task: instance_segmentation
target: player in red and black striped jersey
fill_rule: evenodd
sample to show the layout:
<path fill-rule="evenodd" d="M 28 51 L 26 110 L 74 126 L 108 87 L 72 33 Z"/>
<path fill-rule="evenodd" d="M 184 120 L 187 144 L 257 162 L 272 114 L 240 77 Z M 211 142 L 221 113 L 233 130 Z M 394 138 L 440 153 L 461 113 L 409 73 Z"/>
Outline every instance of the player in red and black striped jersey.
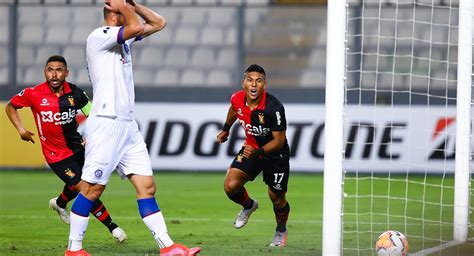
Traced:
<path fill-rule="evenodd" d="M 286 225 L 290 208 L 285 196 L 289 177 L 289 148 L 286 136 L 287 126 L 284 107 L 276 97 L 266 92 L 267 85 L 265 71 L 261 66 L 254 64 L 246 69 L 242 84 L 243 90 L 234 93 L 231 98 L 231 104 L 222 130 L 217 136 L 217 142 L 222 143 L 228 139 L 230 127 L 237 119 L 244 129 L 246 136 L 246 140 L 242 148 L 231 164 L 227 172 L 224 183 L 225 192 L 230 199 L 243 207 L 236 217 L 234 224 L 234 228 L 241 228 L 247 223 L 250 216 L 258 207 L 257 201 L 250 198 L 244 186 L 246 182 L 254 180 L 259 173 L 263 171 L 263 179 L 268 187 L 268 194 L 273 204 L 276 221 L 277 225 L 273 240 L 270 244 L 271 247 L 285 247 L 287 234 Z"/>
<path fill-rule="evenodd" d="M 59 196 L 50 200 L 49 204 L 51 208 L 58 212 L 59 216 L 63 222 L 69 224 L 69 215 L 66 209 L 66 204 L 77 196 L 81 183 L 82 168 L 84 164 L 84 147 L 82 137 L 77 130 L 78 124 L 76 120 L 77 111 L 81 110 L 84 114 L 88 115 L 91 105 L 85 92 L 73 84 L 67 82 L 66 79 L 69 73 L 66 60 L 61 56 L 55 55 L 48 58 L 44 71 L 46 81 L 33 87 L 27 88 L 11 98 L 5 109 L 10 120 L 17 130 L 22 140 L 35 143 L 33 137 L 34 133 L 24 127 L 17 109 L 25 107 L 30 107 L 35 120 L 44 156 L 46 161 L 56 174 L 65 184 L 63 190 Z M 114 223 L 107 210 L 101 201 L 97 200 L 94 205 L 92 212 L 94 216 L 102 222 L 120 243 L 127 238 L 123 230 Z"/>

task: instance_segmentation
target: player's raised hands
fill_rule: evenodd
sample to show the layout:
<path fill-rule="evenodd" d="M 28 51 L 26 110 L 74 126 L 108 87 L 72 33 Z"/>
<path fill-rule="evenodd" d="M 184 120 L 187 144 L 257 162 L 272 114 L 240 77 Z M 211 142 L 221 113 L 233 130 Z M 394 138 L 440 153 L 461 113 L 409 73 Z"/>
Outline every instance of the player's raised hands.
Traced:
<path fill-rule="evenodd" d="M 34 141 L 32 136 L 35 134 L 30 131 L 25 129 L 20 131 L 19 132 L 20 136 L 23 141 L 27 141 L 27 142 L 29 141 L 33 143 L 34 145 L 35 141 Z"/>
<path fill-rule="evenodd" d="M 119 12 L 120 8 L 122 8 L 127 5 L 126 0 L 105 0 L 105 8 L 106 8 L 111 11 L 115 12 Z"/>

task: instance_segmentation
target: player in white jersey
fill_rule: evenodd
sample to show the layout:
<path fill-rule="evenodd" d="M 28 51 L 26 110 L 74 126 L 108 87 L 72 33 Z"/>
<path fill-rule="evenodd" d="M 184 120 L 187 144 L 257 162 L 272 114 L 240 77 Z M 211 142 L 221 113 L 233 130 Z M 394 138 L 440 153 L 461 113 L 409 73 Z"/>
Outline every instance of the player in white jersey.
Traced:
<path fill-rule="evenodd" d="M 117 171 L 123 178 L 127 177 L 135 187 L 139 211 L 144 222 L 149 229 L 160 248 L 160 255 L 195 255 L 200 252 L 200 248 L 187 248 L 186 246 L 174 243 L 168 234 L 165 222 L 154 196 L 156 190 L 149 156 L 143 139 L 133 118 L 134 94 L 134 89 L 131 52 L 133 43 L 163 29 L 167 23 L 163 17 L 146 7 L 131 0 L 107 0 L 104 9 L 104 26 L 95 29 L 87 39 L 86 50 L 89 74 L 93 88 L 93 106 L 85 126 L 84 137 L 86 142 L 85 151 L 86 158 L 81 179 L 84 184 L 71 209 L 71 222 L 68 248 L 65 255 L 89 255 L 82 247 L 82 241 L 87 228 L 90 209 L 94 200 L 99 198 L 103 191 L 113 170 L 117 167 Z M 144 23 L 139 20 L 138 15 L 143 19 Z"/>

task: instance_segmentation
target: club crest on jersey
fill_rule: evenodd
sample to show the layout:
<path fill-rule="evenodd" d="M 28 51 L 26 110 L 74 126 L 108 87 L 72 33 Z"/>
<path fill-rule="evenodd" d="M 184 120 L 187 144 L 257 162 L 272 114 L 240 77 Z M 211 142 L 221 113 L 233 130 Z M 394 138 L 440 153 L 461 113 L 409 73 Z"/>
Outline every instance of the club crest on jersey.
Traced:
<path fill-rule="evenodd" d="M 242 162 L 244 156 L 242 155 L 244 154 L 238 154 L 236 158 L 236 162 Z"/>
<path fill-rule="evenodd" d="M 263 113 L 259 113 L 258 115 L 259 123 L 261 124 L 265 124 L 264 114 Z"/>
<path fill-rule="evenodd" d="M 68 167 L 65 171 L 65 174 L 72 179 L 73 178 L 77 175 L 69 168 Z"/>
<path fill-rule="evenodd" d="M 75 106 L 75 102 L 73 97 L 68 97 L 68 99 L 70 106 Z"/>

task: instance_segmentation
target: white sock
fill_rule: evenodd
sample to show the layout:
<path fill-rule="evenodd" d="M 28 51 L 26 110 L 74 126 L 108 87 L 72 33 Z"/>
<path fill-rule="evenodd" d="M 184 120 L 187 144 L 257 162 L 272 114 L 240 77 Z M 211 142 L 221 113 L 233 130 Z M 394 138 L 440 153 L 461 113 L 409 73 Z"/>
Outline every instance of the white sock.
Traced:
<path fill-rule="evenodd" d="M 89 220 L 89 217 L 84 217 L 71 212 L 70 215 L 70 232 L 68 245 L 68 249 L 71 251 L 77 251 L 82 249 L 82 244 L 88 224 Z"/>
<path fill-rule="evenodd" d="M 174 243 L 168 234 L 167 227 L 162 214 L 161 211 L 147 216 L 143 219 L 143 221 L 152 233 L 153 236 L 160 248 L 168 247 L 172 245 Z"/>

